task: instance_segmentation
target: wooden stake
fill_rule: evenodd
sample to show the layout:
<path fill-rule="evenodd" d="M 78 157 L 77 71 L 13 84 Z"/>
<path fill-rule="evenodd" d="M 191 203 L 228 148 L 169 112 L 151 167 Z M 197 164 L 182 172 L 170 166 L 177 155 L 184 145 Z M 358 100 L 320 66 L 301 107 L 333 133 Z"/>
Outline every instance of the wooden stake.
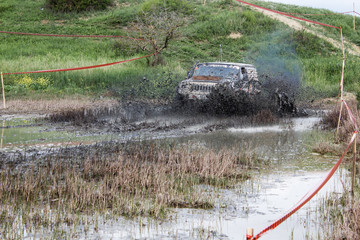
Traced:
<path fill-rule="evenodd" d="M 354 151 L 353 166 L 352 176 L 352 180 L 351 191 L 353 197 L 354 195 L 355 179 L 356 171 L 356 145 L 357 141 L 355 140 L 358 138 L 355 138 L 354 143 Z"/>
<path fill-rule="evenodd" d="M 251 240 L 253 237 L 254 233 L 254 229 L 252 228 L 247 228 L 246 238 L 247 240 Z"/>
<path fill-rule="evenodd" d="M 338 120 L 337 130 L 336 133 L 336 138 L 338 136 L 340 125 L 341 118 L 342 114 L 343 106 L 342 96 L 341 99 L 341 103 L 339 115 Z"/>
<path fill-rule="evenodd" d="M 341 95 L 341 104 L 337 127 L 336 136 L 338 136 L 339 129 L 340 125 L 341 117 L 343 106 L 343 85 L 344 79 L 345 61 L 345 54 L 344 43 L 343 39 L 342 28 L 340 28 L 341 34 L 342 51 L 343 53 L 343 62 L 342 71 L 340 87 Z"/>
<path fill-rule="evenodd" d="M 4 131 L 5 127 L 5 120 L 3 120 L 2 131 L 2 133 L 0 141 L 0 148 L 4 147 L 3 146 Z"/>
<path fill-rule="evenodd" d="M 5 93 L 4 87 L 3 74 L 1 71 L 1 76 L 2 88 L 3 102 L 3 107 L 5 110 L 6 106 Z"/>
<path fill-rule="evenodd" d="M 353 26 L 354 30 L 356 30 L 355 23 L 355 3 L 353 3 Z"/>

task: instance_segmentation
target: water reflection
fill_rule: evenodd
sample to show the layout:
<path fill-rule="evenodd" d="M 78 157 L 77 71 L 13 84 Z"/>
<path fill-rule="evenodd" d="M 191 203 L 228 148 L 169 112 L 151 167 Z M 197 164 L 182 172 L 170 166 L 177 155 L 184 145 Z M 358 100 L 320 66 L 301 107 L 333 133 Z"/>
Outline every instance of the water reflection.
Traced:
<path fill-rule="evenodd" d="M 251 128 L 230 128 L 226 130 L 217 132 L 210 134 L 198 134 L 187 137 L 181 138 L 178 141 L 184 144 L 191 145 L 199 145 L 218 150 L 225 147 L 233 149 L 245 150 L 256 153 L 261 158 L 262 158 L 274 161 L 282 161 L 291 160 L 307 154 L 313 141 L 316 141 L 321 133 L 311 128 L 321 120 L 318 118 L 299 118 L 289 122 L 274 126 L 259 127 Z"/>

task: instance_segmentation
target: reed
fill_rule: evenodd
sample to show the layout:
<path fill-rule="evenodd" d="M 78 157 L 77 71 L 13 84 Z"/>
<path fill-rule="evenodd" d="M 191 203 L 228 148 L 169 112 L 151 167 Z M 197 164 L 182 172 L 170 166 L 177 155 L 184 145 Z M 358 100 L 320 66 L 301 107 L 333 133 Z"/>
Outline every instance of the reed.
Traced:
<path fill-rule="evenodd" d="M 343 240 L 344 239 L 360 239 L 360 200 L 358 196 L 354 198 L 349 195 L 350 194 L 345 193 L 340 196 L 332 195 L 326 197 L 322 205 L 319 210 L 320 215 L 327 224 L 324 224 L 322 227 L 325 239 Z M 357 190 L 357 194 L 359 194 L 358 189 Z"/>
<path fill-rule="evenodd" d="M 342 116 L 340 120 L 340 130 L 339 128 L 337 139 L 341 142 L 348 142 L 348 141 L 351 137 L 355 129 L 354 123 L 352 121 L 344 105 L 341 115 Z M 339 121 L 340 107 L 338 104 L 336 107 L 335 107 L 325 115 L 322 121 L 325 126 L 325 128 L 332 129 L 333 129 L 337 128 L 338 122 Z M 355 99 L 346 100 L 346 101 L 353 115 L 358 126 L 359 126 L 360 120 L 360 116 L 357 107 L 357 102 Z"/>
<path fill-rule="evenodd" d="M 180 147 L 173 144 L 161 144 L 154 142 L 108 146 L 96 151 L 90 151 L 82 157 L 76 157 L 76 153 L 69 153 L 68 157 L 60 154 L 47 157 L 46 160 L 40 160 L 31 167 L 22 167 L 12 168 L 4 165 L 0 173 L 0 228 L 2 238 L 9 238 L 25 232 L 29 232 L 59 229 L 63 226 L 83 226 L 86 216 L 124 216 L 128 217 L 143 216 L 154 218 L 165 218 L 172 207 L 201 208 L 213 208 L 215 199 L 209 198 L 207 193 L 197 186 L 201 184 L 205 184 L 223 188 L 231 186 L 249 177 L 248 169 L 260 164 L 255 154 L 242 153 L 234 149 L 211 150 L 200 147 Z M 70 234 L 55 230 L 60 234 Z M 94 221 L 94 217 L 89 217 Z"/>

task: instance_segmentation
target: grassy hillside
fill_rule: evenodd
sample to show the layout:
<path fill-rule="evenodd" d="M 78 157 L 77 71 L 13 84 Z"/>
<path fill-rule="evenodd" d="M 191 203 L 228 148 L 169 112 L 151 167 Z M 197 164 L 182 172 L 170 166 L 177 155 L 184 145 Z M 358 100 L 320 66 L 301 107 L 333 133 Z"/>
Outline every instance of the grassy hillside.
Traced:
<path fill-rule="evenodd" d="M 197 61 L 223 61 L 246 62 L 255 64 L 261 74 L 272 75 L 279 75 L 302 82 L 300 86 L 313 88 L 316 96 L 321 92 L 325 96 L 333 96 L 337 94 L 341 72 L 342 58 L 341 51 L 324 40 L 303 31 L 296 31 L 262 14 L 231 0 L 210 0 L 204 5 L 199 1 L 185 1 L 186 7 L 172 6 L 172 10 L 178 11 L 187 23 L 179 29 L 178 36 L 163 53 L 165 65 L 149 67 L 144 60 L 98 69 L 55 73 L 5 76 L 6 89 L 8 96 L 13 97 L 37 95 L 54 95 L 72 94 L 126 96 L 169 99 L 173 97 L 177 83 L 185 78 L 187 70 Z M 61 38 L 0 34 L 0 49 L 1 53 L 0 64 L 2 72 L 13 72 L 78 67 L 113 62 L 145 55 L 143 51 L 133 51 L 129 45 L 118 39 L 92 38 Z M 55 13 L 45 9 L 45 0 L 3 0 L 0 4 L 1 31 L 65 34 L 124 35 L 136 37 L 129 31 L 129 27 L 143 11 L 149 11 L 149 6 L 154 0 L 135 0 L 129 1 L 117 0 L 115 5 L 103 11 L 63 14 Z M 351 16 L 313 16 L 312 19 L 343 27 L 345 38 L 359 45 L 359 30 L 353 32 Z M 359 92 L 360 73 L 359 58 L 348 55 L 347 62 L 345 90 Z M 326 11 L 255 1 L 251 2 L 286 12 L 322 13 Z M 319 29 L 329 37 L 339 38 L 335 30 L 324 28 Z"/>

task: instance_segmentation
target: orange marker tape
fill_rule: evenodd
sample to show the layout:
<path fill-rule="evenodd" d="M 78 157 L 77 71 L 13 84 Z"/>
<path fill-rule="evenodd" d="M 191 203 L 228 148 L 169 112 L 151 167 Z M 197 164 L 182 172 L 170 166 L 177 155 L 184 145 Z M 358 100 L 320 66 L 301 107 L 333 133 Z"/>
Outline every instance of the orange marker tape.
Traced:
<path fill-rule="evenodd" d="M 239 0 L 235 0 L 237 1 L 250 6 L 265 10 L 276 13 L 282 15 L 290 17 L 296 19 L 312 23 L 329 27 L 334 28 L 340 29 L 340 27 L 333 26 L 331 25 L 318 22 L 302 18 L 297 17 L 286 13 L 270 9 L 266 8 L 253 4 L 243 1 Z"/>
<path fill-rule="evenodd" d="M 77 35 L 59 34 L 50 34 L 32 33 L 17 32 L 5 31 L 0 31 L 0 33 L 9 34 L 20 35 L 37 36 L 56 37 L 62 37 L 81 38 L 126 38 L 134 40 L 144 40 L 146 39 L 134 38 L 126 36 L 108 35 Z"/>
<path fill-rule="evenodd" d="M 329 172 L 325 177 L 323 181 L 317 186 L 315 190 L 307 194 L 303 197 L 304 200 L 295 205 L 290 211 L 281 218 L 263 230 L 252 239 L 258 239 L 267 232 L 274 229 L 296 212 L 309 201 L 318 193 L 321 189 L 331 178 L 339 166 L 355 139 L 357 135 L 357 131 L 356 133 L 355 131 L 346 149 L 343 154 L 338 161 Z"/>
<path fill-rule="evenodd" d="M 17 72 L 7 73 L 3 73 L 3 75 L 15 75 L 22 74 L 41 73 L 57 72 L 68 71 L 72 71 L 90 69 L 104 67 L 114 65 L 137 60 L 144 58 L 146 58 L 157 54 L 158 53 L 155 53 L 136 58 L 125 60 L 117 62 L 103 64 L 90 66 L 81 67 L 73 68 L 60 69 L 46 70 L 31 71 L 25 72 Z"/>

